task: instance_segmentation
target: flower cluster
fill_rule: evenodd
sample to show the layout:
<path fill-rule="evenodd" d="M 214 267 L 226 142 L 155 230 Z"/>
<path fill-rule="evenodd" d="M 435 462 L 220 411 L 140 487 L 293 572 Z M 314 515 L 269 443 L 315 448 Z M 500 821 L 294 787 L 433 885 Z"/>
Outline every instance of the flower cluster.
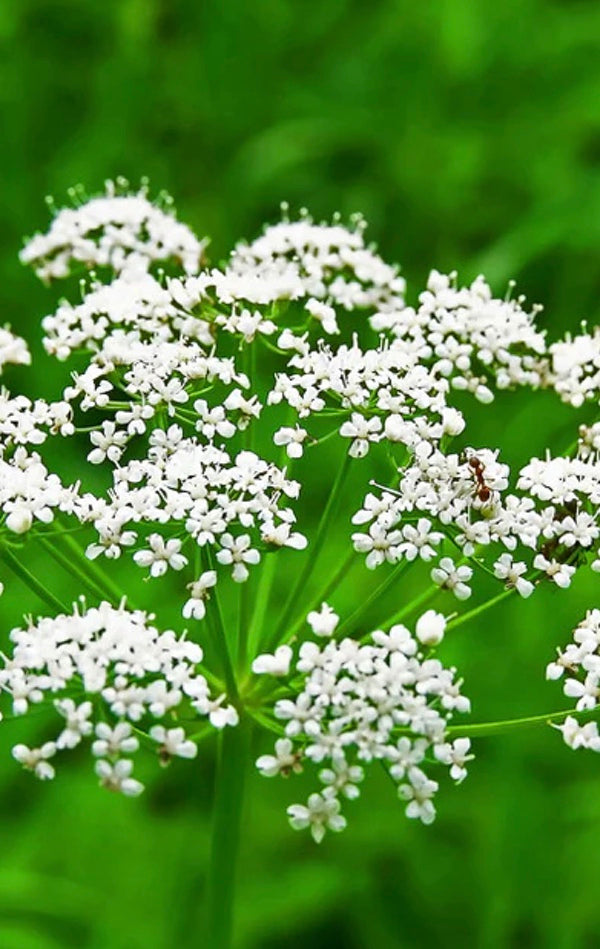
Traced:
<path fill-rule="evenodd" d="M 13 334 L 9 327 L 0 327 L 0 374 L 6 364 L 25 365 L 31 365 L 31 356 L 26 341 L 22 338 Z"/>
<path fill-rule="evenodd" d="M 197 749 L 180 725 L 169 729 L 187 711 L 188 717 L 205 716 L 216 729 L 237 724 L 238 714 L 222 695 L 214 697 L 199 667 L 203 657 L 201 646 L 169 631 L 161 632 L 151 624 L 154 617 L 103 602 L 98 606 L 33 621 L 26 627 L 11 630 L 12 651 L 0 669 L 0 688 L 11 697 L 13 715 L 24 715 L 32 705 L 49 704 L 57 714 L 57 737 L 34 749 L 18 743 L 13 749 L 13 757 L 42 780 L 54 777 L 53 759 L 58 752 L 76 747 L 84 739 L 92 741 L 91 754 L 97 759 L 95 768 L 104 786 L 134 796 L 143 790 L 142 784 L 133 778 L 131 754 L 139 750 L 138 734 L 149 734 L 164 764 L 171 756 L 194 757 Z"/>
<path fill-rule="evenodd" d="M 600 696 L 600 610 L 594 609 L 589 611 L 573 632 L 573 641 L 569 643 L 564 651 L 558 650 L 556 659 L 547 666 L 546 675 L 547 679 L 556 680 L 565 677 L 563 688 L 564 695 L 577 700 L 575 708 L 579 712 L 591 711 L 597 707 Z M 571 748 L 584 748 L 600 752 L 600 736 L 596 722 L 592 721 L 582 724 L 573 715 L 565 717 L 564 722 L 556 727 L 561 731 L 565 742 Z"/>
<path fill-rule="evenodd" d="M 353 534 L 354 549 L 366 554 L 366 565 L 373 569 L 385 561 L 393 563 L 419 558 L 429 561 L 437 557 L 445 540 L 452 542 L 466 558 L 527 597 L 533 590 L 533 580 L 543 575 L 560 587 L 568 587 L 578 565 L 586 562 L 600 532 L 595 516 L 600 502 L 600 471 L 595 454 L 583 452 L 580 457 L 532 458 L 519 472 L 514 491 L 509 491 L 510 468 L 497 460 L 497 452 L 468 448 L 461 454 L 443 452 L 425 441 L 416 448 L 411 462 L 399 471 L 398 489 L 387 489 L 380 495 L 367 493 L 361 509 L 352 517 L 355 525 L 368 525 L 368 531 Z M 452 589 L 460 599 L 470 595 L 464 582 L 472 576 L 471 566 L 458 566 L 464 576 L 459 577 L 450 558 L 444 557 L 432 571 L 432 580 Z M 497 548 L 488 564 L 481 553 L 488 547 Z M 598 554 L 591 567 L 600 566 Z M 522 559 L 514 561 L 516 551 Z"/>
<path fill-rule="evenodd" d="M 127 188 L 127 182 L 109 182 L 104 195 L 93 198 L 75 208 L 65 208 L 56 214 L 49 232 L 32 237 L 21 252 L 21 261 L 32 265 L 40 278 L 46 281 L 67 277 L 74 266 L 107 267 L 117 273 L 146 271 L 152 263 L 173 260 L 180 264 L 186 273 L 195 273 L 199 268 L 204 246 L 187 227 L 178 221 L 173 214 L 158 207 L 147 199 L 147 189 L 144 185 L 137 194 L 119 193 Z"/>
<path fill-rule="evenodd" d="M 405 281 L 398 273 L 398 268 L 388 265 L 371 249 L 364 245 L 365 222 L 359 216 L 355 216 L 353 229 L 346 228 L 337 221 L 332 225 L 314 223 L 305 213 L 301 220 L 293 222 L 286 220 L 267 228 L 262 236 L 249 244 L 238 244 L 232 256 L 230 269 L 244 280 L 259 280 L 265 284 L 276 283 L 280 299 L 297 299 L 305 297 L 324 302 L 330 309 L 309 303 L 309 311 L 314 320 L 322 325 L 325 333 L 337 333 L 333 306 L 348 311 L 360 309 L 392 311 L 403 305 Z"/>
<path fill-rule="evenodd" d="M 544 334 L 536 329 L 535 318 L 541 307 L 535 305 L 529 314 L 522 307 L 525 298 L 496 300 L 487 282 L 481 275 L 467 289 L 456 286 L 456 274 L 445 275 L 433 270 L 429 277 L 426 290 L 419 296 L 419 309 L 409 307 L 373 317 L 370 322 L 378 330 L 387 330 L 419 353 L 420 359 L 450 381 L 454 389 L 472 392 L 479 401 L 486 403 L 493 400 L 492 384 L 501 389 L 517 385 L 539 386 L 544 378 L 545 365 L 542 359 L 546 350 Z"/>
<path fill-rule="evenodd" d="M 351 440 L 349 450 L 351 457 L 362 458 L 367 454 L 371 445 L 384 439 L 412 447 L 424 439 L 439 439 L 450 430 L 461 430 L 463 424 L 461 414 L 446 405 L 447 381 L 424 366 L 400 344 L 381 342 L 376 347 L 363 350 L 355 336 L 351 346 L 343 344 L 336 350 L 323 341 L 313 350 L 306 340 L 299 340 L 298 349 L 288 361 L 288 371 L 279 373 L 267 400 L 270 405 L 286 402 L 304 422 L 326 410 L 337 409 L 340 437 Z"/>
<path fill-rule="evenodd" d="M 550 384 L 563 400 L 578 409 L 587 400 L 599 401 L 600 393 L 600 328 L 596 327 L 590 334 L 584 325 L 582 333 L 573 337 L 568 333 L 564 340 L 553 343 L 549 348 L 550 364 L 549 374 Z"/>
<path fill-rule="evenodd" d="M 431 768 L 443 763 L 455 781 L 463 780 L 471 755 L 468 737 L 455 737 L 452 715 L 470 710 L 456 673 L 431 652 L 443 642 L 445 617 L 429 609 L 409 629 L 391 618 L 367 638 L 347 637 L 366 603 L 343 622 L 326 601 L 317 610 L 301 599 L 313 587 L 315 562 L 333 534 L 338 502 L 347 485 L 364 477 L 351 522 L 341 525 L 351 565 L 364 559 L 368 568 L 425 562 L 434 592 L 450 590 L 459 604 L 476 593 L 480 574 L 527 598 L 545 580 L 566 589 L 580 565 L 600 571 L 600 421 L 582 424 L 572 450 L 530 458 L 513 472 L 493 443 L 469 448 L 467 392 L 484 405 L 509 387 L 550 388 L 576 409 L 600 392 L 599 337 L 595 330 L 549 344 L 522 296 L 495 298 L 483 276 L 461 288 L 455 275 L 432 271 L 415 307 L 405 304 L 405 279 L 366 242 L 363 219 L 317 224 L 304 212 L 295 222 L 286 216 L 252 242 L 239 244 L 219 268 L 204 261 L 205 242 L 177 220 L 169 202 L 151 203 L 146 185 L 135 193 L 109 181 L 103 194 L 56 213 L 50 229 L 29 241 L 20 255 L 45 282 L 87 271 L 77 300 L 64 299 L 43 319 L 44 349 L 71 369 L 53 402 L 0 391 L 0 554 L 34 593 L 56 606 L 58 598 L 26 570 L 27 540 L 40 537 L 44 548 L 102 602 L 13 630 L 0 678 L 18 716 L 35 703 L 47 703 L 61 722 L 56 738 L 35 748 L 15 745 L 13 756 L 41 778 L 53 777 L 55 753 L 89 738 L 101 783 L 135 796 L 143 788 L 132 772 L 132 755 L 142 742 L 155 746 L 161 761 L 195 756 L 197 743 L 187 724 L 204 716 L 217 729 L 251 716 L 278 736 L 274 751 L 257 762 L 264 775 L 288 774 L 316 764 L 320 785 L 306 803 L 288 809 L 293 827 L 309 827 L 315 840 L 346 825 L 341 803 L 358 795 L 366 763 L 380 761 L 392 777 L 409 817 L 431 822 L 438 783 Z M 152 614 L 125 609 L 118 562 L 127 557 L 155 582 L 144 589 L 150 598 L 161 582 L 199 642 L 155 628 Z M 598 611 L 592 612 L 550 674 L 568 670 L 567 688 L 583 711 L 597 702 Z M 327 475 L 336 450 L 340 467 L 314 535 L 314 500 L 301 492 L 308 464 Z M 0 366 L 31 362 L 25 341 L 0 329 Z M 595 728 L 570 718 L 561 727 L 570 744 L 600 745 Z M 63 438 L 79 453 L 76 483 L 69 483 L 57 460 Z M 349 567 L 344 563 L 312 603 L 330 600 Z M 289 569 L 277 572 L 271 552 L 289 549 Z M 205 650 L 220 666 L 216 676 L 201 665 Z M 296 637 L 306 613 L 312 634 Z M 281 598 L 287 602 L 279 619 L 270 613 Z M 399 573 L 388 568 L 385 590 Z M 331 455 L 318 454 L 327 439 Z"/>
<path fill-rule="evenodd" d="M 299 646 L 291 671 L 292 647 L 281 646 L 282 655 L 256 659 L 254 671 L 291 677 L 292 695 L 275 701 L 274 717 L 284 724 L 285 736 L 275 743 L 275 754 L 260 756 L 256 765 L 265 776 L 301 771 L 304 763 L 319 766 L 318 776 L 323 788 L 311 794 L 306 805 L 291 805 L 287 811 L 293 829 L 309 828 L 314 839 L 319 843 L 327 830 L 340 831 L 347 825 L 341 809 L 343 799 L 357 798 L 364 775 L 363 765 L 377 761 L 382 763 L 396 784 L 398 796 L 406 803 L 406 815 L 428 824 L 436 818 L 433 798 L 440 785 L 424 770 L 428 763 L 448 766 L 452 778 L 459 783 L 466 775 L 466 763 L 471 759 L 469 739 L 450 739 L 447 726 L 455 712 L 469 712 L 470 702 L 461 692 L 455 668 L 446 668 L 430 654 L 430 648 L 442 641 L 445 625 L 444 617 L 430 610 L 417 619 L 414 636 L 403 624 L 372 632 L 367 643 L 345 638 L 340 641 L 330 640 L 322 646 L 308 639 Z M 317 614 L 310 622 L 314 632 L 324 630 Z M 320 614 L 324 618 L 331 614 L 325 603 Z"/>
<path fill-rule="evenodd" d="M 180 427 L 173 425 L 166 430 L 157 429 L 150 436 L 148 457 L 136 459 L 114 470 L 114 485 L 109 501 L 85 495 L 75 509 L 81 523 L 92 522 L 98 539 L 88 547 L 88 556 L 93 559 L 101 554 L 113 560 L 121 555 L 123 548 L 137 548 L 133 558 L 141 567 L 164 565 L 161 569 L 151 569 L 151 576 L 163 575 L 167 567 L 179 569 L 187 563 L 187 558 L 176 560 L 186 539 L 200 548 L 215 549 L 217 563 L 232 566 L 234 580 L 241 583 L 248 578 L 247 564 L 257 564 L 260 559 L 259 549 L 288 547 L 304 549 L 306 538 L 294 529 L 295 516 L 290 508 L 281 505 L 281 497 L 297 497 L 300 485 L 286 478 L 283 471 L 249 451 L 241 451 L 233 459 L 225 449 L 201 443 L 195 437 L 185 439 Z M 139 529 L 148 523 L 154 528 L 146 547 Z M 111 451 L 105 443 L 95 451 Z"/>

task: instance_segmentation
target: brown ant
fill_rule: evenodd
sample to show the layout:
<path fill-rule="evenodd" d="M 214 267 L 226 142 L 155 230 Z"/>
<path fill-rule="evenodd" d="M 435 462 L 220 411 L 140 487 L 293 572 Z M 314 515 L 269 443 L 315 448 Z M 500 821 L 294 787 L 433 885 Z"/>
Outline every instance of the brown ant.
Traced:
<path fill-rule="evenodd" d="M 485 465 L 475 456 L 471 456 L 468 460 L 468 464 L 471 469 L 476 481 L 475 493 L 482 503 L 489 501 L 492 493 L 491 489 L 486 483 L 484 476 Z"/>

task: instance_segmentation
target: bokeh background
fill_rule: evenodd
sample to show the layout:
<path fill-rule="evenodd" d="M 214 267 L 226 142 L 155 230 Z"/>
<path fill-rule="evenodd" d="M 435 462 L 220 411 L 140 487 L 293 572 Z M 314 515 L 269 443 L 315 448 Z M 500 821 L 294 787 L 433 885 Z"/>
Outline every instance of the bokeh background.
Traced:
<path fill-rule="evenodd" d="M 212 238 L 212 258 L 218 262 L 240 236 L 252 237 L 265 219 L 277 219 L 279 201 L 310 208 L 317 218 L 363 211 L 383 255 L 401 263 L 413 298 L 431 266 L 457 270 L 467 279 L 483 270 L 500 292 L 512 276 L 529 299 L 545 303 L 543 319 L 552 335 L 598 318 L 600 286 L 600 6 L 592 0 L 431 0 L 427 3 L 339 0 L 23 0 L 0 4 L 0 313 L 37 345 L 39 320 L 54 302 L 15 259 L 23 236 L 47 224 L 44 194 L 63 201 L 68 187 L 80 181 L 93 191 L 110 175 L 147 176 L 174 195 L 182 218 Z M 478 741 L 471 777 L 459 788 L 440 791 L 438 823 L 428 829 L 405 821 L 391 787 L 375 775 L 350 813 L 350 830 L 318 847 L 287 829 L 283 810 L 308 787 L 250 778 L 239 888 L 238 941 L 240 949 L 449 947 L 591 949 L 600 945 L 600 759 L 568 750 L 548 727 Z M 86 759 L 76 755 L 52 785 L 40 786 L 9 759 L 15 732 L 5 723 L 0 756 L 0 948 L 5 949 L 205 949 L 202 912 L 213 770 L 212 750 L 153 778 L 143 799 L 128 801 L 98 790 Z M 581 576 L 567 593 L 541 592 L 528 603 L 509 601 L 482 622 L 458 629 L 444 652 L 464 673 L 476 720 L 491 720 L 567 707 L 558 687 L 544 682 L 544 666 L 587 606 L 598 605 L 598 582 Z M 577 418 L 550 398 L 507 394 L 473 418 L 473 443 L 499 446 L 516 463 L 550 445 L 566 446 Z M 25 590 L 12 580 L 2 603 L 1 644 L 21 612 L 34 608 Z M 28 385 L 40 393 L 58 377 L 37 346 L 38 368 Z M 32 719 L 22 736 L 38 741 L 45 727 Z M 75 595 L 66 578 L 54 577 L 66 595 Z M 26 379 L 18 370 L 7 377 L 15 388 Z"/>

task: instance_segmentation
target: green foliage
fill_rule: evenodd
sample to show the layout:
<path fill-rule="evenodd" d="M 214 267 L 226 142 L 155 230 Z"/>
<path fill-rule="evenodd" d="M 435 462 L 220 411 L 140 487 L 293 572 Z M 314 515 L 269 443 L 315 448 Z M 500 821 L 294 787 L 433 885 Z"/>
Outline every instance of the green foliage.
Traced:
<path fill-rule="evenodd" d="M 600 281 L 600 6 L 589 2 L 433 0 L 424 4 L 346 0 L 205 0 L 23 0 L 0 6 L 0 96 L 3 118 L 0 260 L 1 317 L 34 341 L 51 298 L 15 260 L 22 236 L 47 223 L 41 196 L 52 192 L 60 203 L 74 180 L 94 190 L 109 175 L 148 176 L 175 195 L 181 217 L 212 236 L 216 261 L 240 234 L 252 236 L 264 219 L 276 219 L 281 198 L 321 216 L 362 210 L 385 256 L 400 260 L 413 295 L 430 266 L 459 269 L 467 278 L 482 269 L 498 288 L 512 276 L 530 299 L 542 301 L 552 334 L 598 318 Z M 347 832 L 318 848 L 286 827 L 285 804 L 297 799 L 302 777 L 292 785 L 250 777 L 240 878 L 239 949 L 345 946 L 349 949 L 428 949 L 431 945 L 576 949 L 599 944 L 600 766 L 592 754 L 570 752 L 552 730 L 541 727 L 476 743 L 477 759 L 465 784 L 440 796 L 438 822 L 430 828 L 409 824 L 384 777 L 366 785 Z M 182 949 L 203 946 L 201 900 L 205 889 L 213 755 L 208 748 L 196 763 L 176 762 L 135 802 L 96 789 L 89 762 L 76 754 L 53 785 L 41 787 L 11 761 L 8 748 L 17 740 L 43 740 L 43 717 L 22 723 L 5 722 L 0 760 L 0 946 L 4 949 Z M 544 665 L 595 596 L 594 580 L 581 576 L 567 593 L 548 589 L 525 603 L 508 600 L 482 622 L 460 626 L 444 645 L 444 657 L 456 662 L 465 677 L 476 720 L 493 720 L 560 708 L 558 688 L 544 682 Z M 549 443 L 568 444 L 574 415 L 548 398 L 506 394 L 474 420 L 472 443 L 506 446 L 518 462 Z M 1 642 L 22 611 L 43 608 L 14 580 L 2 601 Z M 38 390 L 57 375 L 37 346 Z M 350 604 L 367 597 L 373 578 L 362 570 Z M 73 582 L 64 574 L 62 596 L 73 597 Z M 15 370 L 6 381 L 16 389 L 25 375 Z"/>

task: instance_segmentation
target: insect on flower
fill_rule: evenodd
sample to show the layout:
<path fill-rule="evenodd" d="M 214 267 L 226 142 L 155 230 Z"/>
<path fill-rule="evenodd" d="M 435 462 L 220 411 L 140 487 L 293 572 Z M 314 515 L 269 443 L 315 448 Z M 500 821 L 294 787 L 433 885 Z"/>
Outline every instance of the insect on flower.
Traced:
<path fill-rule="evenodd" d="M 487 503 L 490 499 L 492 494 L 492 490 L 486 482 L 484 476 L 485 466 L 477 456 L 474 455 L 468 458 L 468 464 L 473 473 L 475 480 L 474 494 L 483 503 Z"/>

